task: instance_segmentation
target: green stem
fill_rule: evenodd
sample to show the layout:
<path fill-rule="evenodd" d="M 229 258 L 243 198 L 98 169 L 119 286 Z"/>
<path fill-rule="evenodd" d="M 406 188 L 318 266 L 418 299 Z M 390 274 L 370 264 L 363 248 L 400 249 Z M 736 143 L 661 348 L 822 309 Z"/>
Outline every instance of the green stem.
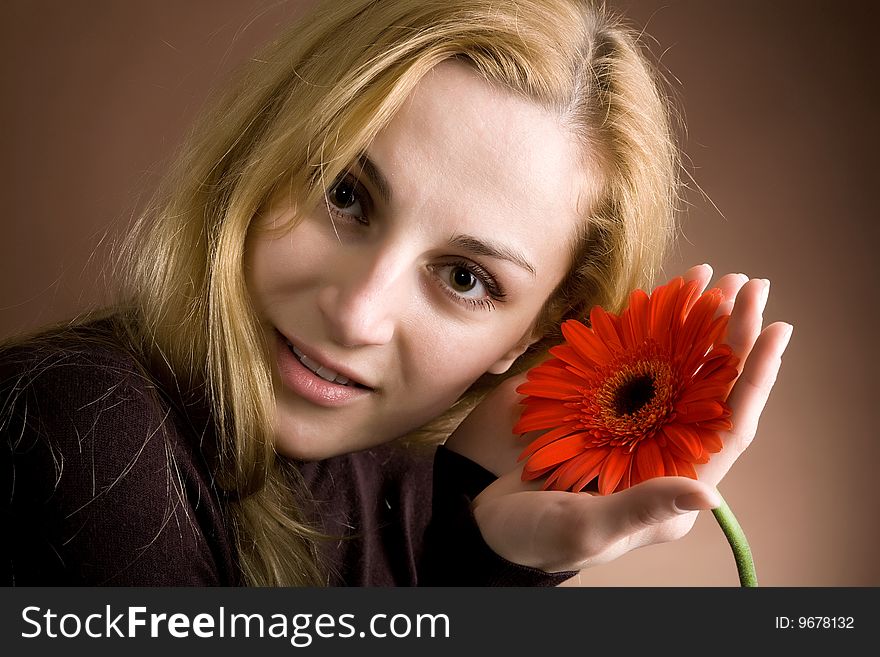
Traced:
<path fill-rule="evenodd" d="M 738 570 L 740 585 L 744 587 L 758 587 L 754 563 L 749 545 L 742 529 L 736 518 L 724 499 L 719 495 L 722 504 L 712 512 L 723 530 L 733 552 Z"/>

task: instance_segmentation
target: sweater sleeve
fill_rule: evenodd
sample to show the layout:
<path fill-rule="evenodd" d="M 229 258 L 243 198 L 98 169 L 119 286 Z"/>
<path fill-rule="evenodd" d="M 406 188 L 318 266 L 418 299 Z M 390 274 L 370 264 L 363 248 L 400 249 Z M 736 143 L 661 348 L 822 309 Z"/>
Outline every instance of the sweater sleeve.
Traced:
<path fill-rule="evenodd" d="M 472 502 L 481 491 L 495 480 L 495 475 L 462 455 L 441 446 L 436 451 L 434 460 L 432 518 L 427 530 L 423 564 L 420 580 L 423 585 L 438 586 L 555 586 L 575 575 L 574 571 L 551 573 L 510 562 L 493 551 L 484 540 L 472 512 Z"/>
<path fill-rule="evenodd" d="M 475 462 L 445 448 L 407 447 L 391 443 L 358 452 L 300 465 L 301 471 L 314 502 L 314 522 L 327 537 L 319 544 L 323 563 L 329 571 L 328 584 L 342 586 L 554 586 L 575 573 L 548 573 L 513 563 L 496 554 L 484 541 L 471 510 L 471 502 L 496 477 Z"/>

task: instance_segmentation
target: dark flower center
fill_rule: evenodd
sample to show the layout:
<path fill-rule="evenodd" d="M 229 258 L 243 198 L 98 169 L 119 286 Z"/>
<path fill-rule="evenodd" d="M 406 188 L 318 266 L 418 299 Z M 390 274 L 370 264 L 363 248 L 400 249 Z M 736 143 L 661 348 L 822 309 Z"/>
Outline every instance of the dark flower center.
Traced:
<path fill-rule="evenodd" d="M 656 390 L 653 377 L 647 374 L 640 374 L 631 378 L 618 387 L 614 394 L 613 403 L 614 409 L 618 416 L 630 415 L 637 412 L 654 399 Z"/>

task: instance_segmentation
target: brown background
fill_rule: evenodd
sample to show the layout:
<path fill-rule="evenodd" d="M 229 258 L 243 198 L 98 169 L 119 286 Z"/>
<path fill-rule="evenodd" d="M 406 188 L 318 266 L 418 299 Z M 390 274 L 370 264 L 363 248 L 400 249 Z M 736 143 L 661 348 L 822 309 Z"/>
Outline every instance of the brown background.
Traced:
<path fill-rule="evenodd" d="M 736 270 L 773 281 L 767 319 L 793 322 L 795 334 L 754 445 L 720 486 L 749 536 L 762 586 L 880 586 L 877 470 L 880 443 L 873 411 L 877 410 L 877 277 L 873 259 L 878 241 L 878 60 L 871 31 L 878 22 L 871 3 L 620 1 L 611 3 L 647 31 L 646 42 L 668 72 L 689 130 L 682 143 L 693 178 L 679 248 L 668 268 L 670 275 L 699 262 L 711 262 L 718 274 Z M 296 13 L 302 2 L 237 1 L 105 0 L 71 3 L 60 0 L 6 0 L 0 9 L 0 69 L 4 101 L 0 106 L 4 154 L 0 179 L 4 207 L 0 243 L 0 337 L 70 315 L 102 298 L 106 243 L 142 203 L 209 92 L 229 70 Z M 678 542 L 639 550 L 583 576 L 583 585 L 737 585 L 732 558 L 712 515 L 703 513 L 690 535 Z"/>

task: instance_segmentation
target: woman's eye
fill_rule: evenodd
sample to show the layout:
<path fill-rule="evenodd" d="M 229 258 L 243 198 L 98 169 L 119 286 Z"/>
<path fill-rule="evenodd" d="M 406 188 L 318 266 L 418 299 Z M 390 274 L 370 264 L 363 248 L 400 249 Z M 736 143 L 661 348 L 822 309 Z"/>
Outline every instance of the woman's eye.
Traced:
<path fill-rule="evenodd" d="M 346 180 L 338 182 L 331 191 L 331 202 L 337 207 L 341 209 L 346 209 L 357 203 L 355 186 Z"/>
<path fill-rule="evenodd" d="M 482 284 L 474 273 L 460 266 L 455 265 L 447 268 L 449 269 L 448 278 L 450 287 L 456 292 L 464 295 L 470 292 L 479 286 L 482 287 Z M 483 296 L 481 293 L 479 296 Z"/>
<path fill-rule="evenodd" d="M 338 180 L 330 189 L 326 195 L 331 208 L 340 214 L 347 215 L 361 222 L 365 223 L 367 211 L 366 195 L 363 191 L 359 182 L 348 173 Z"/>
<path fill-rule="evenodd" d="M 478 306 L 490 308 L 494 307 L 493 300 L 502 300 L 504 296 L 491 274 L 475 263 L 466 263 L 462 262 L 433 266 L 433 272 L 443 289 L 454 299 L 472 306 Z"/>

